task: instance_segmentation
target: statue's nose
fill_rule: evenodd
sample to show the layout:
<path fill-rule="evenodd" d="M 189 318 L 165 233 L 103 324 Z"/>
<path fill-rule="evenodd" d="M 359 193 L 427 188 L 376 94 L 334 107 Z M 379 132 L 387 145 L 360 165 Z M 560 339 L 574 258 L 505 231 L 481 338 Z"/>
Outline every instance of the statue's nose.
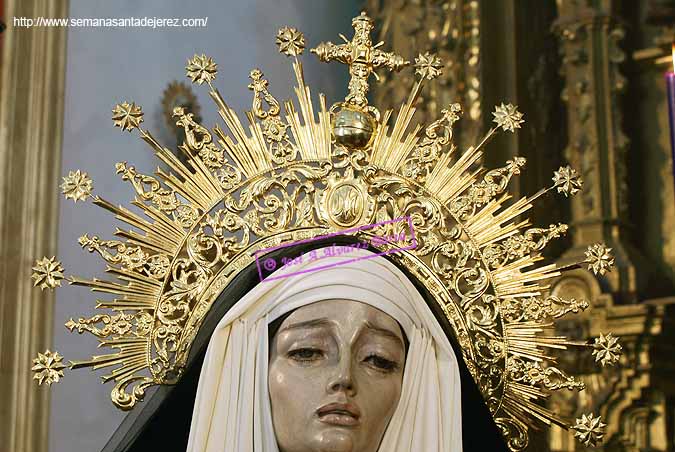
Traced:
<path fill-rule="evenodd" d="M 351 357 L 346 354 L 343 354 L 348 356 L 342 356 L 336 367 L 335 372 L 329 381 L 327 391 L 332 392 L 343 391 L 349 395 L 354 395 L 356 392 L 356 387 L 353 375 Z"/>

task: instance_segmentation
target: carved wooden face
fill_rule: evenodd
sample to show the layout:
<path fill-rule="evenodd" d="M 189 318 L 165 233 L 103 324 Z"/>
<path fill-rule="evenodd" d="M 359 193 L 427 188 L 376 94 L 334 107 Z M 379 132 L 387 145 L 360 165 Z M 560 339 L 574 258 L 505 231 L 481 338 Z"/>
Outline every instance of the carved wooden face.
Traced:
<path fill-rule="evenodd" d="M 285 319 L 270 344 L 271 348 L 268 381 L 275 435 L 281 452 L 376 452 L 400 398 L 406 356 L 403 334 L 397 321 L 383 312 L 367 304 L 345 300 L 327 300 L 300 307 Z"/>

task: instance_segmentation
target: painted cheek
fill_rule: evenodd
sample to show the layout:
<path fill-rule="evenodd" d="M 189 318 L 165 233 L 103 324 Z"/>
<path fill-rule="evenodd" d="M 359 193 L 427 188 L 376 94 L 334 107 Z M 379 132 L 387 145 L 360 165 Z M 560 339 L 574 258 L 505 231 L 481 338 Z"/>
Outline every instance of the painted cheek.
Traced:
<path fill-rule="evenodd" d="M 326 380 L 325 376 L 320 369 L 298 368 L 291 364 L 282 366 L 282 369 L 274 373 L 272 385 L 274 385 L 279 399 L 284 399 L 284 405 L 290 408 L 295 416 L 311 417 L 311 415 L 322 399 Z"/>
<path fill-rule="evenodd" d="M 273 384 L 277 385 L 278 386 L 285 386 L 287 381 L 285 373 L 281 372 L 275 372 L 273 375 Z"/>
<path fill-rule="evenodd" d="M 402 379 L 399 374 L 397 377 L 391 376 L 386 378 L 369 376 L 361 379 L 361 386 L 364 390 L 362 391 L 364 408 L 374 415 L 375 419 L 380 419 L 384 416 L 392 414 L 398 403 L 400 397 L 402 384 Z"/>

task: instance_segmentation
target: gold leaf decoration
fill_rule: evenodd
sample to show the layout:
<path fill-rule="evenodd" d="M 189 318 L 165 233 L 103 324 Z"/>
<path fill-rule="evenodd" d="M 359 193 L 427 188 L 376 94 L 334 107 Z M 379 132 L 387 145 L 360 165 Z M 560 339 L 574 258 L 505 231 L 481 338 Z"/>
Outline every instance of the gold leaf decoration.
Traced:
<path fill-rule="evenodd" d="M 34 281 L 34 286 L 39 286 L 41 290 L 48 289 L 53 289 L 58 286 L 60 286 L 64 277 L 63 272 L 64 270 L 61 263 L 54 256 L 50 258 L 44 257 L 40 260 L 37 260 L 34 267 L 32 268 L 33 272 L 31 277 Z"/>
<path fill-rule="evenodd" d="M 189 58 L 186 68 L 187 75 L 192 81 L 192 82 L 200 85 L 204 83 L 209 83 L 215 80 L 217 72 L 217 66 L 211 57 L 207 57 L 205 54 L 199 55 L 195 54 L 190 60 Z"/>
<path fill-rule="evenodd" d="M 460 104 L 455 103 L 449 105 L 448 108 L 441 111 L 442 117 L 428 125 L 425 130 L 425 135 L 419 144 L 412 152 L 409 158 L 405 160 L 402 169 L 404 175 L 423 183 L 436 165 L 440 158 L 444 147 L 448 145 L 453 135 L 453 126 L 460 118 L 462 112 Z"/>
<path fill-rule="evenodd" d="M 57 352 L 52 352 L 48 349 L 43 353 L 38 353 L 37 358 L 33 359 L 34 366 L 30 369 L 34 372 L 34 379 L 38 381 L 38 385 L 47 384 L 49 387 L 53 383 L 59 382 L 64 375 L 62 370 L 68 367 L 62 363 L 63 357 Z"/>
<path fill-rule="evenodd" d="M 539 297 L 529 297 L 518 300 L 508 299 L 503 301 L 501 307 L 502 313 L 510 321 L 520 320 L 527 321 L 540 321 L 550 319 L 556 319 L 564 316 L 570 313 L 577 313 L 589 308 L 589 304 L 586 300 L 565 299 L 555 296 L 550 296 L 545 298 Z"/>
<path fill-rule="evenodd" d="M 604 436 L 604 429 L 607 425 L 602 422 L 601 416 L 595 417 L 590 413 L 588 414 L 583 414 L 580 418 L 576 419 L 575 425 L 571 427 L 575 432 L 575 437 L 583 444 L 587 446 L 594 447 L 600 444 Z"/>
<path fill-rule="evenodd" d="M 526 383 L 533 386 L 539 386 L 551 390 L 558 390 L 562 389 L 575 390 L 583 390 L 585 387 L 584 383 L 577 380 L 567 375 L 562 371 L 555 367 L 542 367 L 538 362 L 528 362 L 518 358 L 509 359 L 508 366 L 508 371 L 512 374 L 514 381 Z"/>
<path fill-rule="evenodd" d="M 79 245 L 91 252 L 98 252 L 104 260 L 111 264 L 121 264 L 121 268 L 128 271 L 135 271 L 147 274 L 149 276 L 156 279 L 162 279 L 166 274 L 169 268 L 169 258 L 162 254 L 157 254 L 151 255 L 138 246 L 129 246 L 124 242 L 113 240 L 100 240 L 98 236 L 89 237 L 86 233 L 78 239 Z"/>
<path fill-rule="evenodd" d="M 559 193 L 562 193 L 566 196 L 574 195 L 583 187 L 583 181 L 576 171 L 569 166 L 564 167 L 560 167 L 558 171 L 554 171 L 554 175 L 552 179 L 554 181 L 554 185 Z"/>
<path fill-rule="evenodd" d="M 441 75 L 443 66 L 441 59 L 436 55 L 426 51 L 424 54 L 420 54 L 415 59 L 415 72 L 423 78 L 429 80 L 435 79 Z"/>
<path fill-rule="evenodd" d="M 517 107 L 511 104 L 506 104 L 502 103 L 501 105 L 496 107 L 494 112 L 492 113 L 494 117 L 493 122 L 504 131 L 515 132 L 515 129 L 519 129 L 524 122 L 523 117 L 524 115 L 517 110 Z"/>
<path fill-rule="evenodd" d="M 90 196 L 93 189 L 93 183 L 86 172 L 79 170 L 74 171 L 69 171 L 68 175 L 63 177 L 63 182 L 61 185 L 62 193 L 65 195 L 66 199 L 71 199 L 75 202 L 80 201 L 85 201 Z"/>
<path fill-rule="evenodd" d="M 124 102 L 115 106 L 112 111 L 112 119 L 115 126 L 120 127 L 123 131 L 125 130 L 130 132 L 134 129 L 139 127 L 140 123 L 144 121 L 142 109 L 133 102 L 130 103 Z"/>
<path fill-rule="evenodd" d="M 153 324 L 153 319 L 151 315 L 146 312 L 140 312 L 135 315 L 127 314 L 123 311 L 115 315 L 100 314 L 87 318 L 80 318 L 76 321 L 71 318 L 65 323 L 65 327 L 72 332 L 76 330 L 80 334 L 86 331 L 98 337 L 104 338 L 109 336 L 118 337 L 122 337 L 132 335 L 138 337 L 144 337 L 149 333 Z M 99 323 L 103 327 L 96 327 Z"/>
<path fill-rule="evenodd" d="M 303 33 L 292 27 L 283 27 L 278 30 L 276 37 L 276 43 L 280 53 L 290 56 L 297 56 L 301 54 L 305 47 L 305 39 Z"/>
<path fill-rule="evenodd" d="M 599 242 L 588 247 L 585 253 L 586 258 L 585 262 L 588 263 L 588 269 L 592 271 L 596 275 L 604 275 L 606 271 L 610 271 L 614 264 L 614 258 L 611 252 L 612 249 Z"/>
<path fill-rule="evenodd" d="M 604 335 L 601 333 L 599 337 L 595 339 L 593 346 L 594 349 L 592 354 L 595 358 L 596 362 L 600 362 L 603 367 L 609 365 L 611 366 L 619 361 L 622 351 L 622 347 L 618 342 L 619 337 L 615 337 L 610 333 Z"/>
<path fill-rule="evenodd" d="M 295 160 L 297 154 L 297 150 L 291 141 L 287 134 L 288 124 L 284 123 L 279 116 L 280 108 L 278 101 L 271 94 L 268 89 L 268 81 L 264 79 L 262 73 L 259 69 L 255 69 L 250 72 L 249 76 L 252 81 L 247 87 L 254 92 L 254 96 L 252 104 L 252 111 L 261 121 L 262 133 L 269 147 L 269 151 L 273 162 L 277 164 L 283 164 Z M 268 106 L 267 111 L 262 107 L 264 101 Z"/>

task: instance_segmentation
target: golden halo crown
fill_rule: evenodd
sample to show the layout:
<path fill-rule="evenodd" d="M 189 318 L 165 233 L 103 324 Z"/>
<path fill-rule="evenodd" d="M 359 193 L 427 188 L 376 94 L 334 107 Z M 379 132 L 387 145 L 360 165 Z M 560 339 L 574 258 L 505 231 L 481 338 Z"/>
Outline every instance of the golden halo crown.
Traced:
<path fill-rule="evenodd" d="M 149 386 L 175 383 L 181 377 L 195 336 L 217 297 L 237 273 L 254 261 L 254 254 L 263 249 L 368 224 L 383 223 L 372 230 L 355 232 L 358 237 L 383 236 L 400 233 L 395 218 L 410 217 L 418 246 L 390 255 L 432 292 L 462 348 L 463 357 L 511 451 L 526 448 L 529 427 L 540 423 L 572 427 L 581 441 L 590 446 L 602 439 L 604 423 L 589 413 L 572 424 L 540 405 L 553 389 L 583 390 L 583 384 L 557 367 L 552 351 L 570 346 L 589 347 L 600 365 L 614 364 L 622 348 L 611 334 L 602 335 L 593 344 L 573 342 L 555 334 L 553 320 L 589 307 L 587 302 L 547 295 L 547 282 L 565 270 L 587 264 L 594 273 L 603 274 L 614 263 L 609 249 L 600 243 L 590 246 L 583 261 L 538 265 L 545 244 L 568 231 L 564 223 L 534 228 L 524 216 L 537 198 L 552 191 L 568 196 L 578 192 L 583 182 L 574 170 L 564 166 L 554 173 L 551 186 L 512 202 L 507 190 L 509 181 L 524 169 L 525 159 L 517 156 L 498 169 L 484 169 L 481 164 L 484 148 L 495 134 L 518 130 L 525 120 L 515 106 L 503 103 L 494 109 L 494 124 L 476 145 L 460 152 L 453 143 L 453 127 L 462 114 L 459 104 L 447 105 L 440 118 L 424 127 L 411 125 L 422 85 L 440 75 L 441 59 L 427 51 L 413 61 L 417 79 L 405 103 L 396 111 L 381 112 L 367 103 L 368 79 L 378 67 L 397 71 L 411 63 L 371 42 L 372 20 L 363 13 L 353 20 L 354 36 L 340 44 L 322 43 L 312 50 L 322 61 L 337 61 L 350 66 L 349 92 L 345 100 L 328 108 L 322 94 L 316 112 L 299 58 L 305 48 L 305 37 L 295 28 L 281 27 L 275 39 L 281 53 L 290 56 L 297 83 L 294 100 L 281 103 L 271 94 L 268 82 L 257 68 L 250 72 L 253 100 L 245 126 L 213 85 L 218 65 L 207 55 L 196 55 L 187 61 L 187 75 L 195 84 L 207 86 L 226 128 L 201 126 L 183 107 L 172 110 L 176 125 L 183 130 L 185 139 L 178 149 L 184 160 L 158 142 L 150 132 L 142 129 L 143 111 L 133 101 L 114 106 L 112 120 L 122 131 L 137 131 L 163 165 L 154 175 L 142 174 L 126 162 L 116 164 L 116 172 L 134 187 L 136 212 L 93 195 L 93 203 L 109 211 L 130 229 L 116 229 L 117 240 L 84 235 L 78 240 L 81 247 L 102 257 L 113 280 L 69 278 L 70 283 L 113 295 L 113 299 L 96 301 L 101 313 L 89 318 L 70 319 L 65 325 L 70 331 L 93 333 L 111 353 L 65 364 L 61 355 L 46 350 L 33 361 L 36 380 L 50 384 L 59 380 L 65 368 L 112 368 L 102 380 L 116 382 L 111 394 L 114 405 L 126 411 L 134 407 Z M 33 275 L 36 287 L 55 288 L 64 276 L 61 264 L 52 257 L 37 261 Z M 79 169 L 64 176 L 63 194 L 76 202 L 91 197 L 92 180 Z M 377 246 L 385 252 L 395 245 L 381 240 Z"/>

